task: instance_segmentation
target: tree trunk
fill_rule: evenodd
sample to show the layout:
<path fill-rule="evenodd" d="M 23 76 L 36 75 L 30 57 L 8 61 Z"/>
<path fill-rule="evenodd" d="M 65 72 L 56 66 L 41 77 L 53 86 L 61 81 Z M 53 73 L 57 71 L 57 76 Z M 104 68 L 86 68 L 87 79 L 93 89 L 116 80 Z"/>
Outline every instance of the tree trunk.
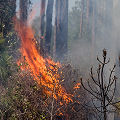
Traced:
<path fill-rule="evenodd" d="M 28 14 L 28 0 L 20 0 L 20 20 L 24 22 L 28 21 L 27 20 Z"/>
<path fill-rule="evenodd" d="M 90 38 L 91 42 L 90 40 L 91 50 L 91 61 L 90 59 L 92 65 L 94 63 L 95 51 L 95 33 L 96 35 L 95 30 L 95 26 L 96 20 L 95 22 L 96 17 L 95 12 L 96 12 L 95 5 L 95 1 L 93 0 L 89 0 L 89 12 L 88 16 L 89 14 L 88 26 L 88 30 L 89 36 L 88 41 Z"/>
<path fill-rule="evenodd" d="M 56 29 L 56 51 L 57 59 L 63 59 L 65 54 L 67 53 L 67 48 L 68 32 L 68 0 L 57 0 L 56 9 L 57 14 L 55 15 L 57 15 L 56 24 L 57 28 Z"/>
<path fill-rule="evenodd" d="M 56 57 L 56 33 L 57 23 L 56 25 L 57 17 L 57 12 L 58 10 L 57 9 L 59 8 L 56 8 L 54 15 L 55 13 L 55 20 L 54 31 L 53 44 L 53 52 L 52 54 L 54 61 Z M 57 2 L 59 1 L 55 1 L 55 6 L 59 5 L 58 4 Z M 57 11 L 56 11 L 56 10 L 57 10 Z"/>
<path fill-rule="evenodd" d="M 45 10 L 46 0 L 41 0 L 41 4 L 40 15 L 40 41 L 39 42 L 40 46 L 39 44 L 40 48 L 40 53 L 43 57 L 45 53 L 44 46 L 44 39 L 45 33 L 44 35 L 45 25 L 45 20 L 44 22 L 45 14 Z"/>
<path fill-rule="evenodd" d="M 112 29 L 113 24 L 112 26 L 113 21 L 113 17 L 112 19 L 113 13 L 113 0 L 106 0 L 106 5 L 105 3 L 106 8 L 105 15 L 105 24 L 109 32 L 110 29 Z M 110 37 L 111 34 L 107 35 Z M 108 39 L 110 39 L 109 37 Z"/>
<path fill-rule="evenodd" d="M 80 23 L 80 38 L 82 38 L 82 33 L 83 21 L 83 0 L 81 0 L 81 10 Z"/>
<path fill-rule="evenodd" d="M 40 15 L 40 35 L 43 36 L 44 36 L 44 29 L 45 23 L 44 19 L 45 17 L 45 8 L 46 0 L 41 0 L 41 4 Z"/>
<path fill-rule="evenodd" d="M 46 15 L 46 33 L 45 44 L 47 53 L 50 54 L 50 47 L 51 43 L 52 31 L 52 22 L 53 10 L 54 0 L 48 0 L 47 10 Z"/>

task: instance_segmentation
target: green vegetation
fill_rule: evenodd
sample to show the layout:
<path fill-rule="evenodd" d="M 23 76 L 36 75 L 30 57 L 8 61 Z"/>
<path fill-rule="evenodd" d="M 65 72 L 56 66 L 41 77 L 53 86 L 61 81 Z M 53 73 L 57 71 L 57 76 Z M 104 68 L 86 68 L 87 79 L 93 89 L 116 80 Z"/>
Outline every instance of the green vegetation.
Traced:
<path fill-rule="evenodd" d="M 41 103 L 42 102 L 38 100 L 42 97 L 44 97 L 43 93 L 41 89 L 32 79 L 29 74 L 25 73 L 27 74 L 22 75 L 18 73 L 10 78 L 9 79 L 9 84 L 8 84 L 6 89 L 3 89 L 0 98 L 0 109 L 1 107 L 0 112 L 1 110 L 0 118 L 6 120 L 18 120 L 20 118 L 24 120 L 28 119 L 41 120 L 46 120 L 45 113 L 46 112 L 41 111 L 40 105 Z"/>
<path fill-rule="evenodd" d="M 106 79 L 105 75 L 108 70 L 107 67 L 104 71 L 104 66 L 108 64 L 106 61 L 106 57 L 107 51 L 103 49 L 103 61 L 97 57 L 99 63 L 97 71 L 96 70 L 97 74 L 94 74 L 94 70 L 91 69 L 87 88 L 86 86 L 86 82 L 81 80 L 88 77 L 86 72 L 89 68 L 90 63 L 95 62 L 90 59 L 94 56 L 92 52 L 96 50 L 94 45 L 96 44 L 94 39 L 105 39 L 109 37 L 104 37 L 104 35 L 111 36 L 109 32 L 107 34 L 107 29 L 111 29 L 112 16 L 110 14 L 112 13 L 107 11 L 109 13 L 108 17 L 106 14 L 107 6 L 107 2 L 100 1 L 97 6 L 96 0 L 90 1 L 92 0 L 76 0 L 75 5 L 68 13 L 68 0 L 60 0 L 56 0 L 56 4 L 51 0 L 46 1 L 42 0 L 40 16 L 36 17 L 36 18 L 33 22 L 32 27 L 35 32 L 35 39 L 37 40 L 31 39 L 36 42 L 36 44 L 39 53 L 46 59 L 49 55 L 53 56 L 55 60 L 60 59 L 56 57 L 64 56 L 66 54 L 67 50 L 78 57 L 80 56 L 80 62 L 78 58 L 77 70 L 70 64 L 65 61 L 66 64 L 60 65 L 62 66 L 58 71 L 60 74 L 60 83 L 64 91 L 69 94 L 72 100 L 66 104 L 63 98 L 58 96 L 62 96 L 60 90 L 56 86 L 55 79 L 57 75 L 56 71 L 54 71 L 55 75 L 53 80 L 49 81 L 47 76 L 47 82 L 49 86 L 53 85 L 55 88 L 48 88 L 44 85 L 42 86 L 36 82 L 36 78 L 31 75 L 31 71 L 27 70 L 21 70 L 20 67 L 29 67 L 28 63 L 26 63 L 26 57 L 22 56 L 24 59 L 23 63 L 18 66 L 17 63 L 18 59 L 21 57 L 20 50 L 20 40 L 15 31 L 14 30 L 14 26 L 13 19 L 16 15 L 16 0 L 0 0 L 0 120 L 67 120 L 90 120 L 96 117 L 99 120 L 99 114 L 102 120 L 102 115 L 104 112 L 104 120 L 106 120 L 109 113 L 109 108 L 106 106 L 113 106 L 118 113 L 120 113 L 120 106 L 119 97 L 114 94 L 112 96 L 112 88 L 116 89 L 116 86 L 113 86 L 117 81 L 116 75 L 113 74 L 115 67 L 111 72 L 109 79 L 108 84 L 106 84 Z M 27 23 L 29 8 L 31 4 L 30 0 L 20 0 L 19 4 L 20 8 L 20 21 Z M 76 54 L 76 44 L 81 44 L 82 42 L 81 49 L 78 49 L 81 53 Z M 51 74 L 50 69 L 57 67 L 51 63 L 51 67 L 47 70 L 47 74 Z M 46 79 L 45 73 L 38 76 L 43 79 L 39 79 L 41 84 L 41 80 Z M 47 61 L 45 65 L 49 68 L 49 61 L 45 60 Z M 85 55 L 87 50 L 90 52 L 89 56 Z M 114 102 L 114 97 L 118 98 L 118 102 Z M 98 100 L 101 106 L 95 106 Z M 100 3 L 104 3 L 104 8 L 102 11 L 102 6 Z M 51 92 L 47 95 L 46 89 Z M 106 25 L 106 19 L 109 19 L 109 21 Z M 96 99 L 90 99 L 91 95 Z M 79 66 L 84 69 L 79 70 Z M 81 75 L 84 75 L 83 79 L 81 79 Z M 53 21 L 53 15 L 56 18 Z M 71 62 L 77 61 L 77 58 Z M 82 58 L 84 55 L 86 59 Z M 92 65 L 96 67 L 95 63 Z M 75 55 L 74 53 L 74 47 L 75 48 Z M 109 41 L 105 41 L 106 44 Z M 34 58 L 35 61 L 38 58 Z M 30 52 L 26 50 L 28 53 Z M 59 98 L 58 100 L 55 99 Z M 84 50 L 82 48 L 83 46 Z"/>
<path fill-rule="evenodd" d="M 11 32 L 11 29 L 13 25 L 13 24 L 12 20 L 15 15 L 16 9 L 16 5 L 15 1 L 17 0 L 8 1 L 10 0 L 3 1 L 5 0 L 1 0 L 0 3 L 0 33 L 1 33 L 3 37 L 7 37 L 6 36 L 9 32 L 10 30 Z"/>

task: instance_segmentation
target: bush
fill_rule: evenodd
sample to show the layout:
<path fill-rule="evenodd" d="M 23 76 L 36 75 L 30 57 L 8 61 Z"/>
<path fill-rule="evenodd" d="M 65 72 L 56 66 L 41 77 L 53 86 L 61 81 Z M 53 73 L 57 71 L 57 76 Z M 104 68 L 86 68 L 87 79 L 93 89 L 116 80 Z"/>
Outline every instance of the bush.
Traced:
<path fill-rule="evenodd" d="M 12 56 L 9 56 L 7 52 L 4 52 L 0 54 L 0 84 L 1 84 L 5 85 L 7 82 L 7 78 L 10 77 L 15 70 L 16 68 L 17 70 L 17 68 L 16 64 L 12 61 Z"/>
<path fill-rule="evenodd" d="M 46 99 L 46 97 L 42 90 L 40 86 L 38 86 L 30 75 L 29 73 L 19 73 L 13 76 L 9 79 L 7 88 L 1 95 L 0 101 L 1 105 L 0 109 L 2 112 L 0 117 L 3 117 L 4 120 L 20 120 L 18 119 L 25 120 L 29 119 L 34 120 L 46 120 L 46 116 L 47 114 L 43 111 L 42 110 L 41 105 L 41 101 L 42 99 Z"/>

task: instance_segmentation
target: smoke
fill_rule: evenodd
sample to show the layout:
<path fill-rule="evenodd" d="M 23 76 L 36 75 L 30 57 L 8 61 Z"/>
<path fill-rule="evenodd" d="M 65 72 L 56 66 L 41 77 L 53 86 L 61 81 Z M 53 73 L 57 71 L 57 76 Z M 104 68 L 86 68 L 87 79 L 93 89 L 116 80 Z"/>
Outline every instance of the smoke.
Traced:
<path fill-rule="evenodd" d="M 84 22 L 81 24 L 84 24 L 84 28 L 85 30 L 83 30 L 84 34 L 83 37 L 79 37 L 79 36 L 77 33 L 76 36 L 72 37 L 72 41 L 71 38 L 72 34 L 76 35 L 75 34 L 77 29 L 76 28 L 78 25 L 80 28 L 80 17 L 79 17 L 76 15 L 72 21 L 69 21 L 69 25 L 72 26 L 69 30 L 69 40 L 72 45 L 70 45 L 69 54 L 69 59 L 71 62 L 75 67 L 79 67 L 81 71 L 84 75 L 83 77 L 85 77 L 85 76 L 89 70 L 90 66 L 92 66 L 92 64 L 95 68 L 97 64 L 96 59 L 96 57 L 99 56 L 101 60 L 102 58 L 102 51 L 104 48 L 106 49 L 108 54 L 107 55 L 109 59 L 110 57 L 110 62 L 107 67 L 105 72 L 105 76 L 108 77 L 110 72 L 110 70 L 113 66 L 114 64 L 118 65 L 116 67 L 115 75 L 119 78 L 120 76 L 120 72 L 119 59 L 118 59 L 120 55 L 120 12 L 119 14 L 120 9 L 119 4 L 120 6 L 120 1 L 118 0 L 103 0 L 99 1 L 93 0 L 92 5 L 90 4 L 88 5 L 92 7 L 94 6 L 94 17 L 93 15 L 93 14 L 89 13 L 88 22 L 85 22 L 88 20 L 84 16 L 86 16 L 86 12 L 84 10 L 84 15 L 83 14 L 84 19 Z M 76 18 L 77 16 L 79 20 L 79 21 L 76 26 L 74 25 L 72 27 L 73 22 L 75 24 Z M 119 88 L 119 81 L 117 81 L 117 88 Z M 117 91 L 117 97 L 120 96 L 119 93 L 119 91 Z M 87 32 L 89 37 L 88 38 L 86 33 L 85 35 L 85 31 Z M 69 15 L 73 14 L 73 11 L 68 13 L 71 14 Z M 110 119 L 112 120 L 113 115 L 110 115 L 111 118 Z M 79 15 L 81 11 L 81 10 L 79 7 Z M 86 11 L 87 5 L 86 4 L 85 8 Z M 71 30 L 73 27 L 73 31 L 71 33 Z M 89 28 L 91 29 L 86 29 L 86 27 Z M 79 31 L 80 33 L 80 29 L 78 29 Z M 94 31 L 94 33 L 91 32 Z M 89 8 L 92 9 L 93 9 L 93 8 Z M 93 27 L 94 24 L 94 29 Z M 78 0 L 80 1 L 82 0 Z"/>
<path fill-rule="evenodd" d="M 112 64 L 115 63 L 116 63 L 119 53 L 119 43 L 120 43 L 119 39 L 120 35 L 119 36 L 120 26 L 120 22 L 119 7 L 118 5 L 119 1 L 117 0 L 108 0 L 107 4 L 105 6 L 105 2 L 104 0 L 100 1 L 93 0 L 93 2 L 88 4 L 90 7 L 94 7 L 94 32 L 96 33 L 92 33 L 92 23 L 93 25 L 92 13 L 89 13 L 89 15 L 88 20 L 89 24 L 86 22 L 87 18 L 84 18 L 84 23 L 86 28 L 83 29 L 86 29 L 82 32 L 88 32 L 83 35 L 85 36 L 81 38 L 79 33 L 80 31 L 80 21 L 81 7 L 77 2 L 77 6 L 79 9 L 78 14 L 74 15 L 73 18 L 69 17 L 69 34 L 68 45 L 69 43 L 68 61 L 69 61 L 75 66 L 83 68 L 87 68 L 86 69 L 90 67 L 90 65 L 96 64 L 96 56 L 99 55 L 97 56 L 101 55 L 102 51 L 104 48 L 108 51 L 108 55 L 111 59 Z M 75 4 L 76 2 L 77 1 L 81 2 L 82 0 L 74 0 L 69 0 L 69 16 L 73 10 L 73 7 L 76 6 Z M 38 12 L 37 10 L 35 17 L 33 18 L 37 20 Z M 53 25 L 54 27 L 54 22 L 55 16 L 53 13 Z M 34 26 L 34 27 L 38 27 L 38 31 L 39 29 L 39 25 Z M 86 3 L 85 9 L 87 9 L 87 5 Z M 88 13 L 84 13 L 83 17 Z M 33 2 L 33 7 L 35 3 L 36 4 L 37 3 Z M 89 8 L 90 11 L 93 8 Z M 33 23 L 36 23 L 37 25 L 37 21 Z M 88 1 L 87 0 L 83 0 L 84 1 Z M 113 5 L 113 9 L 111 6 Z M 111 1 L 113 1 L 112 2 L 108 2 Z M 77 21 L 75 20 L 76 18 L 77 20 Z M 94 36 L 92 35 L 95 34 Z M 78 15 L 79 13 L 79 17 Z"/>
<path fill-rule="evenodd" d="M 80 69 L 80 73 L 81 72 L 83 76 L 87 76 L 89 70 L 92 65 L 96 66 L 97 63 L 96 60 L 97 55 L 100 56 L 100 60 L 102 58 L 101 55 L 104 48 L 106 49 L 108 53 L 108 57 L 112 59 L 109 65 L 106 69 L 106 76 L 110 75 L 109 74 L 109 69 L 113 67 L 114 64 L 118 64 L 119 62 L 118 57 L 120 54 L 120 46 L 119 48 L 120 42 L 120 17 L 119 10 L 120 12 L 119 4 L 120 4 L 119 0 L 102 0 L 100 1 L 92 0 L 92 2 L 87 3 L 88 0 L 84 0 L 82 1 L 86 1 L 84 8 L 84 11 L 81 4 L 82 0 L 77 1 L 75 5 L 75 0 L 69 0 L 69 38 L 68 42 L 69 46 L 68 57 L 68 62 L 69 62 L 74 66 Z M 41 26 L 37 25 L 39 24 L 39 18 L 38 21 L 35 21 L 36 25 L 35 28 L 37 32 Z M 116 73 L 119 78 L 119 70 L 119 66 L 117 66 L 116 70 L 118 71 Z M 53 14 L 53 25 L 54 27 L 55 18 L 55 14 Z M 33 9 L 33 14 L 30 15 L 35 17 L 34 15 L 34 11 Z M 33 21 L 33 17 L 32 18 L 28 18 Z M 81 20 L 83 20 L 82 23 L 82 27 L 81 26 Z M 83 13 L 82 18 L 81 15 L 82 11 Z M 82 33 L 81 30 L 81 28 L 82 29 Z M 55 7 L 54 10 L 55 12 Z"/>
<path fill-rule="evenodd" d="M 76 66 L 80 65 L 81 66 L 85 67 L 90 64 L 92 65 L 97 63 L 95 63 L 97 55 L 99 56 L 102 54 L 102 50 L 105 48 L 108 52 L 108 57 L 112 58 L 111 59 L 111 64 L 115 63 L 115 65 L 118 58 L 119 53 L 120 33 L 119 35 L 120 27 L 120 17 L 119 13 L 120 9 L 118 5 L 119 5 L 117 0 L 108 0 L 108 2 L 103 0 L 104 1 L 99 1 L 93 0 L 93 2 L 88 4 L 90 7 L 94 7 L 94 9 L 94 17 L 92 13 L 89 13 L 88 22 L 85 21 L 87 21 L 87 17 L 82 20 L 84 20 L 82 24 L 84 24 L 84 27 L 86 27 L 89 29 L 83 28 L 83 32 L 87 32 L 88 34 L 86 34 L 84 33 L 83 37 L 76 36 L 77 41 L 76 39 L 72 40 L 69 52 L 70 59 L 72 63 Z M 83 17 L 86 16 L 87 6 L 87 4 L 86 4 L 84 13 Z M 79 26 L 80 28 L 80 23 L 79 21 L 76 27 Z M 75 29 L 72 33 L 72 34 L 76 34 L 75 31 L 76 33 Z M 71 34 L 71 30 L 68 31 L 70 32 L 69 34 Z M 73 12 L 69 12 L 70 15 Z M 78 16 L 78 18 L 80 22 L 80 18 Z M 69 22 L 69 25 L 71 25 L 71 22 Z M 92 33 L 92 29 L 93 29 L 94 33 Z M 69 39 L 71 39 L 71 35 L 69 37 Z M 92 9 L 93 9 L 93 8 L 89 8 L 89 10 Z M 80 2 L 82 1 L 80 0 L 79 0 Z M 80 11 L 79 14 L 81 14 Z M 94 24 L 94 28 L 91 27 L 93 27 Z M 86 36 L 88 35 L 88 37 Z M 71 2 L 70 3 L 71 5 Z M 74 18 L 75 20 L 75 17 Z M 74 30 L 74 27 L 73 28 Z"/>

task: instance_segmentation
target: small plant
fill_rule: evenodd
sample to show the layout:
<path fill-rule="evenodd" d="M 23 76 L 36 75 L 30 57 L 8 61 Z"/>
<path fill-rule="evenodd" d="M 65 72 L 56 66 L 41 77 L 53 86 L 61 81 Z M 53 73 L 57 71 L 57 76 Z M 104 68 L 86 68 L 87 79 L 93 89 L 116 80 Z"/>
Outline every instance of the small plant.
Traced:
<path fill-rule="evenodd" d="M 10 56 L 6 53 L 2 53 L 0 56 L 0 83 L 5 84 L 7 80 L 7 79 L 10 75 L 11 73 L 10 68 L 11 64 L 10 66 L 11 57 L 12 56 Z"/>
<path fill-rule="evenodd" d="M 46 99 L 46 97 L 42 89 L 39 85 L 37 85 L 28 72 L 26 73 L 21 73 L 21 72 L 14 75 L 12 75 L 8 82 L 7 88 L 1 92 L 0 93 L 0 120 L 17 120 L 21 119 L 24 120 L 28 119 L 33 120 L 46 120 L 47 114 L 45 111 L 42 111 L 41 104 L 41 99 Z"/>
<path fill-rule="evenodd" d="M 91 68 L 90 73 L 90 79 L 88 79 L 87 84 L 88 82 L 88 86 L 86 88 L 85 86 L 82 79 L 81 80 L 81 84 L 84 89 L 89 93 L 91 93 L 89 94 L 93 96 L 92 97 L 91 101 L 93 105 L 94 108 L 103 115 L 102 119 L 107 120 L 107 113 L 111 112 L 110 107 L 110 106 L 114 106 L 114 108 L 116 108 L 114 100 L 116 87 L 116 82 L 117 78 L 114 74 L 116 65 L 114 65 L 112 69 L 111 68 L 108 78 L 107 75 L 105 73 L 106 67 L 110 61 L 110 59 L 107 59 L 107 52 L 104 48 L 103 52 L 103 56 L 102 54 L 103 60 L 100 60 L 97 56 L 97 60 L 99 63 L 98 69 L 96 70 L 96 74 L 93 73 L 93 68 Z M 91 82 L 90 80 L 91 78 Z"/>

